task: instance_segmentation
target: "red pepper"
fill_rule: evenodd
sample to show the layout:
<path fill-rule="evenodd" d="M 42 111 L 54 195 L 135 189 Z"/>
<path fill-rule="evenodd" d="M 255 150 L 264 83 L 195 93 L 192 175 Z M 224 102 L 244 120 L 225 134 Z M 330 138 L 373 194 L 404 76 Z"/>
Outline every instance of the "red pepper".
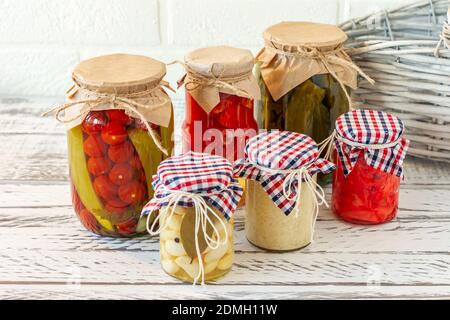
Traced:
<path fill-rule="evenodd" d="M 337 168 L 333 176 L 332 208 L 335 213 L 343 219 L 350 222 L 362 224 L 376 224 L 385 222 L 391 220 L 396 216 L 398 205 L 400 182 L 400 177 L 387 173 L 369 166 L 366 162 L 363 155 L 360 155 L 354 168 L 348 176 L 344 177 L 343 170 L 339 158 L 336 157 Z"/>
<path fill-rule="evenodd" d="M 228 94 L 220 93 L 220 103 L 208 114 L 195 100 L 187 91 L 186 93 L 186 117 L 183 126 L 183 152 L 187 151 L 208 152 L 212 154 L 217 154 L 226 157 L 231 161 L 235 161 L 243 152 L 245 142 L 255 134 L 258 128 L 253 113 L 253 100 Z M 243 138 L 236 138 L 233 134 L 235 129 L 242 129 L 247 135 Z M 208 136 L 204 133 L 210 129 L 216 129 L 219 136 L 216 136 L 213 131 L 211 140 L 208 140 Z M 200 127 L 202 136 L 195 136 L 195 122 Z M 216 138 L 220 139 L 218 149 L 210 147 L 217 144 Z M 240 141 L 244 139 L 243 143 Z M 247 131 L 249 129 L 253 130 Z"/>

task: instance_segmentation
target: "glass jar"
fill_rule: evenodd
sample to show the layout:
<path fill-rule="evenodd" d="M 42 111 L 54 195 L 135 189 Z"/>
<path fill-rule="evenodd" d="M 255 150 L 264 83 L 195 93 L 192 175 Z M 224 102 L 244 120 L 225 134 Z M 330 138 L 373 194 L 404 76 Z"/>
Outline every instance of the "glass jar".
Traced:
<path fill-rule="evenodd" d="M 161 163 L 152 183 L 155 188 L 155 195 L 142 211 L 142 215 L 148 217 L 147 229 L 150 235 L 160 235 L 160 250 L 162 267 L 166 273 L 185 282 L 202 283 L 212 281 L 226 274 L 232 267 L 234 257 L 233 244 L 233 215 L 242 196 L 243 191 L 238 182 L 233 176 L 233 168 L 230 162 L 219 156 L 189 151 L 184 154 L 171 157 Z M 158 212 L 156 219 L 151 222 L 151 218 Z"/>
<path fill-rule="evenodd" d="M 160 85 L 165 72 L 165 64 L 147 57 L 128 55 L 110 55 L 93 58 L 80 63 L 73 72 L 74 87 L 68 93 L 68 102 L 57 110 L 57 119 L 67 124 L 68 157 L 73 206 L 78 217 L 86 229 L 100 235 L 116 237 L 128 237 L 145 231 L 145 219 L 139 220 L 142 207 L 153 197 L 152 177 L 161 161 L 166 158 L 163 150 L 170 154 L 173 148 L 173 113 L 170 99 Z M 156 104 L 161 113 L 150 111 Z"/>
<path fill-rule="evenodd" d="M 327 160 L 319 158 L 319 151 L 315 142 L 308 136 L 297 133 L 285 131 L 263 132 L 250 140 L 245 149 L 245 158 L 236 161 L 234 167 L 235 174 L 239 177 L 247 179 L 246 202 L 245 200 L 246 212 L 245 228 L 247 238 L 253 245 L 267 250 L 278 251 L 288 251 L 302 248 L 310 244 L 313 238 L 314 227 L 320 204 L 325 203 L 323 189 L 317 185 L 317 173 L 330 173 L 334 169 L 334 165 Z"/>
<path fill-rule="evenodd" d="M 257 181 L 247 180 L 245 230 L 248 241 L 256 246 L 267 250 L 276 251 L 287 251 L 299 249 L 305 247 L 310 244 L 313 236 L 313 228 L 315 219 L 314 196 L 305 183 L 302 184 L 301 204 L 297 211 L 291 212 L 288 216 L 276 205 Z M 317 176 L 314 176 L 315 181 Z"/>
<path fill-rule="evenodd" d="M 332 205 L 332 209 L 338 216 L 347 221 L 358 224 L 377 224 L 389 221 L 396 217 L 399 199 L 400 177 L 382 171 L 374 168 L 368 165 L 361 155 L 351 173 L 346 178 L 345 176 L 338 156 L 336 161 L 337 167 L 333 177 L 333 186 Z"/>
<path fill-rule="evenodd" d="M 389 221 L 396 217 L 398 206 L 400 185 L 403 174 L 402 164 L 405 157 L 409 142 L 403 137 L 404 131 L 404 126 L 400 119 L 390 114 L 384 112 L 371 110 L 354 110 L 339 117 L 336 122 L 336 139 L 335 143 L 336 151 L 334 156 L 337 167 L 333 175 L 332 196 L 332 210 L 336 215 L 349 222 L 360 224 L 377 224 Z"/>
<path fill-rule="evenodd" d="M 350 109 L 350 88 L 356 88 L 358 69 L 344 51 L 343 44 L 347 38 L 345 32 L 333 25 L 305 22 L 283 22 L 266 28 L 264 35 L 265 46 L 256 57 L 257 63 L 256 73 L 261 90 L 261 103 L 256 104 L 256 111 L 259 127 L 263 129 L 271 129 L 284 130 L 306 134 L 319 143 L 325 140 L 332 132 L 336 118 Z M 331 175 L 325 177 L 319 174 L 319 180 L 323 183 L 331 182 Z"/>
<path fill-rule="evenodd" d="M 187 54 L 185 60 L 186 75 L 183 79 L 186 91 L 186 115 L 183 125 L 183 151 L 203 152 L 222 156 L 232 162 L 242 157 L 244 148 L 248 139 L 256 135 L 258 127 L 254 115 L 254 101 L 260 97 L 258 85 L 252 73 L 254 58 L 251 52 L 247 50 L 223 46 L 198 49 Z"/>
<path fill-rule="evenodd" d="M 200 268 L 195 245 L 195 209 L 177 206 L 175 209 L 174 214 L 170 220 L 167 228 L 161 231 L 160 236 L 160 255 L 162 267 L 165 272 L 174 277 L 186 282 L 193 282 L 199 274 Z M 228 220 L 218 213 L 223 224 L 222 224 L 214 217 L 210 216 L 219 232 L 221 243 L 214 249 L 208 246 L 202 233 L 198 232 L 199 245 L 204 272 L 204 279 L 207 283 L 223 276 L 231 270 L 234 259 L 233 240 L 233 219 Z M 159 222 L 164 226 L 168 215 L 164 215 Z M 212 233 L 212 228 L 208 228 L 208 232 L 215 242 L 217 239 Z M 162 211 L 167 210 L 167 208 L 163 208 Z"/>

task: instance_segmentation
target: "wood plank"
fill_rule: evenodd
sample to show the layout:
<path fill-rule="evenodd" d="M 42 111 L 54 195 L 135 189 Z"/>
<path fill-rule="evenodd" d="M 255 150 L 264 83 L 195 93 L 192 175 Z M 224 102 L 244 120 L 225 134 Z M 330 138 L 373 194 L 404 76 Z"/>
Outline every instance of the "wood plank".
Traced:
<path fill-rule="evenodd" d="M 56 99 L 34 99 L 30 100 L 18 99 L 6 99 L 0 100 L 2 111 L 0 118 L 0 134 L 3 138 L 4 143 L 3 148 L 8 151 L 5 155 L 4 161 L 0 166 L 0 180 L 38 180 L 61 181 L 67 180 L 67 166 L 66 143 L 64 135 L 64 126 L 51 117 L 40 117 L 41 113 L 60 100 Z M 449 184 L 450 172 L 450 164 L 430 161 L 408 157 L 405 165 L 406 171 L 406 184 Z M 180 141 L 180 128 L 184 113 L 184 102 L 177 99 L 174 103 L 176 110 L 176 141 Z"/>
<path fill-rule="evenodd" d="M 367 285 L 367 283 L 379 283 L 383 285 L 450 285 L 450 256 L 446 254 L 415 254 L 403 255 L 396 253 L 369 254 L 363 253 L 319 253 L 297 252 L 278 254 L 262 253 L 240 253 L 236 255 L 232 271 L 217 282 L 223 285 L 269 285 L 273 284 L 294 285 L 327 285 L 332 284 L 355 285 Z M 150 252 L 80 251 L 74 250 L 62 253 L 59 251 L 47 250 L 1 250 L 0 255 L 0 277 L 2 284 L 49 283 L 63 284 L 69 282 L 84 284 L 150 284 L 155 285 L 180 282 L 178 280 L 165 274 L 160 265 L 158 252 Z"/>
<path fill-rule="evenodd" d="M 4 161 L 0 164 L 0 180 L 25 180 L 48 181 L 66 181 L 68 171 L 66 138 L 64 134 L 59 135 L 37 134 L 0 134 L 3 140 L 3 148 L 8 151 L 3 154 Z M 450 185 L 450 163 L 446 163 L 408 157 L 405 163 L 405 178 L 404 185 L 410 185 L 414 184 L 423 185 Z"/>
<path fill-rule="evenodd" d="M 209 285 L 205 287 L 195 287 L 183 284 L 171 285 L 85 285 L 78 286 L 46 284 L 34 285 L 0 285 L 0 296 L 1 300 L 27 299 L 40 300 L 44 299 L 75 300 L 98 299 L 180 299 L 184 300 L 197 299 L 240 299 L 244 298 L 253 300 L 328 299 L 377 299 L 381 298 L 388 299 L 450 299 L 450 286 L 378 286 L 380 287 L 329 285 L 297 285 L 293 286 L 273 285 L 256 286 L 238 285 L 233 286 L 225 285 Z"/>
<path fill-rule="evenodd" d="M 31 99 L 17 98 L 4 98 L 0 100 L 0 108 L 2 111 L 0 117 L 0 133 L 37 134 L 56 134 L 63 135 L 65 131 L 64 126 L 56 121 L 53 116 L 41 117 L 41 114 L 64 100 L 60 98 L 48 99 L 49 98 L 41 99 L 35 98 Z"/>
<path fill-rule="evenodd" d="M 71 203 L 70 192 L 70 188 L 66 182 L 31 182 L 4 181 L 0 186 L 0 222 L 2 219 L 3 212 L 17 212 L 18 216 L 22 214 L 22 208 L 51 209 L 52 215 L 56 210 L 50 208 L 71 207 Z M 427 186 L 403 185 L 400 191 L 399 210 L 398 219 L 413 219 L 422 218 L 433 219 L 450 218 L 450 189 L 446 186 Z M 327 207 L 322 207 L 320 213 L 320 219 L 325 220 L 335 220 L 336 218 Z M 36 210 L 35 216 L 48 216 L 48 213 L 44 210 Z M 331 188 L 326 188 L 328 202 L 330 203 L 330 196 Z M 12 209 L 16 208 L 16 211 L 3 211 L 8 208 Z M 69 214 L 69 210 L 66 209 L 65 213 Z M 24 214 L 28 216 L 28 210 Z"/>
<path fill-rule="evenodd" d="M 301 252 L 357 252 L 361 253 L 386 252 L 449 252 L 450 220 L 436 220 L 407 220 L 403 221 L 399 220 L 376 226 L 358 226 L 336 221 L 318 221 L 316 225 L 315 238 L 313 243 Z M 157 237 L 144 236 L 130 239 L 110 238 L 97 236 L 85 230 L 80 223 L 74 219 L 66 223 L 64 219 L 56 228 L 54 224 L 50 226 L 32 226 L 30 221 L 24 221 L 24 227 L 10 227 L 11 222 L 6 221 L 6 226 L 0 228 L 0 251 L 5 250 L 43 249 L 48 250 L 68 251 L 77 250 L 83 251 L 96 250 L 151 251 L 159 251 L 159 241 Z M 249 244 L 245 236 L 243 217 L 236 220 L 235 230 L 235 250 L 239 252 L 261 252 L 263 251 Z"/>

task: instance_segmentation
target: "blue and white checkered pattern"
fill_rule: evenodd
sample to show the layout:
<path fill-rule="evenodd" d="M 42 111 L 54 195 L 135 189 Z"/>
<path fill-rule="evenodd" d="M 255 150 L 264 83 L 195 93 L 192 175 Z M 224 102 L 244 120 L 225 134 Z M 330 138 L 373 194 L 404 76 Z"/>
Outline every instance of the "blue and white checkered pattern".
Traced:
<path fill-rule="evenodd" d="M 164 197 L 172 190 L 182 191 L 200 195 L 209 203 L 225 215 L 227 219 L 231 217 L 233 213 L 236 209 L 242 195 L 243 191 L 237 180 L 233 178 L 233 172 L 232 165 L 225 159 L 219 156 L 193 152 L 189 152 L 182 155 L 172 157 L 161 162 L 158 167 L 157 174 L 153 176 L 153 180 L 152 184 L 156 195 L 142 210 L 142 215 L 145 215 L 162 207 L 167 206 L 168 202 L 163 202 L 159 200 Z M 194 205 L 190 199 L 186 198 L 177 203 L 179 206 L 190 207 Z M 169 190 L 167 193 L 163 190 Z"/>
<path fill-rule="evenodd" d="M 404 125 L 400 119 L 388 113 L 374 110 L 358 110 L 351 111 L 340 116 L 336 121 L 336 130 L 337 138 L 335 142 L 335 146 L 341 162 L 344 174 L 346 176 L 351 173 L 359 157 L 363 155 L 368 165 L 376 169 L 399 176 L 403 175 L 402 165 L 404 160 L 409 143 L 407 139 L 403 137 L 404 131 Z M 357 146 L 351 146 L 345 140 L 359 144 Z M 383 145 L 388 145 L 384 149 Z M 390 147 L 389 144 L 395 144 Z"/>
<path fill-rule="evenodd" d="M 291 213 L 295 206 L 296 201 L 287 199 L 284 195 L 283 190 L 283 184 L 289 172 L 284 172 L 276 173 L 280 170 L 297 170 L 305 166 L 311 176 L 320 172 L 325 174 L 335 170 L 335 165 L 324 159 L 319 158 L 319 152 L 316 142 L 308 136 L 302 134 L 285 131 L 275 131 L 262 133 L 250 139 L 245 149 L 245 158 L 236 161 L 234 165 L 234 172 L 235 176 L 258 181 L 277 206 L 287 215 Z M 297 192 L 297 183 L 293 187 L 292 192 Z M 287 195 L 292 199 L 293 194 Z"/>

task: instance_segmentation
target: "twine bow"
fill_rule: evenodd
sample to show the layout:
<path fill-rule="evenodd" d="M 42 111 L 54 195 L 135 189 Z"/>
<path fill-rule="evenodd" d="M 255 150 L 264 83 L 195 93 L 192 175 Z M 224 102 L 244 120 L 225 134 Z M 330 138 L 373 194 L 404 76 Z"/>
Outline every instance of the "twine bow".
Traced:
<path fill-rule="evenodd" d="M 55 112 L 55 117 L 59 122 L 68 123 L 80 119 L 84 119 L 88 113 L 96 109 L 99 105 L 106 104 L 111 104 L 112 109 L 123 109 L 134 115 L 144 124 L 150 136 L 159 150 L 168 156 L 168 151 L 162 144 L 159 136 L 151 127 L 142 113 L 137 110 L 139 108 L 150 110 L 154 109 L 155 107 L 142 104 L 133 99 L 132 98 L 136 95 L 118 96 L 116 94 L 96 93 L 76 86 L 77 90 L 88 91 L 89 94 L 96 96 L 95 98 L 85 99 L 69 102 L 58 106 L 42 114 L 42 117 Z M 84 106 L 79 113 L 72 117 L 67 118 L 61 115 L 66 110 L 78 105 L 84 105 Z M 141 96 L 147 95 L 156 89 L 160 89 L 160 85 L 149 90 L 137 93 Z M 164 80 L 160 84 L 171 90 L 174 90 Z"/>
<path fill-rule="evenodd" d="M 396 140 L 390 143 L 384 144 L 368 144 L 352 141 L 343 137 L 336 132 L 336 130 L 332 130 L 334 131 L 324 140 L 318 144 L 319 148 L 319 154 L 322 154 L 323 151 L 326 150 L 324 157 L 324 159 L 331 161 L 331 156 L 333 144 L 335 140 L 340 141 L 350 146 L 362 149 L 379 150 L 393 147 L 397 145 L 402 139 L 402 135 Z"/>
<path fill-rule="evenodd" d="M 338 83 L 342 89 L 348 101 L 350 108 L 352 107 L 352 101 L 344 82 L 335 70 L 332 65 L 336 65 L 346 69 L 351 69 L 368 81 L 372 85 L 376 82 L 371 78 L 354 63 L 341 45 L 332 50 L 322 51 L 314 47 L 298 46 L 295 51 L 288 52 L 278 48 L 272 42 L 272 46 L 266 47 L 266 49 L 275 50 L 278 54 L 290 56 L 298 56 L 310 59 L 317 60 L 322 63 L 322 64 L 328 72 Z M 341 54 L 346 58 L 341 58 L 336 54 Z"/>
<path fill-rule="evenodd" d="M 177 81 L 178 88 L 184 84 L 187 91 L 193 91 L 203 87 L 215 87 L 221 89 L 226 89 L 230 91 L 235 95 L 247 97 L 252 98 L 249 92 L 238 87 L 232 84 L 248 79 L 252 76 L 251 72 L 243 74 L 238 76 L 232 77 L 223 77 L 224 68 L 216 75 L 211 68 L 210 76 L 206 76 L 199 73 L 195 71 L 183 62 L 178 60 L 175 60 L 167 65 L 180 64 L 185 69 L 186 73 L 181 79 Z"/>
<path fill-rule="evenodd" d="M 302 184 L 305 183 L 307 188 L 310 190 L 313 196 L 313 209 L 314 213 L 312 225 L 311 241 L 313 240 L 315 224 L 318 216 L 320 206 L 324 204 L 328 208 L 329 206 L 325 198 L 325 192 L 321 186 L 316 182 L 309 172 L 308 168 L 311 164 L 306 164 L 300 168 L 294 169 L 273 169 L 254 164 L 252 164 L 263 171 L 273 174 L 285 174 L 286 176 L 282 184 L 283 192 L 283 196 L 290 201 L 295 201 L 295 207 L 294 205 L 295 216 L 298 217 L 300 210 L 300 205 L 302 190 Z M 295 190 L 295 186 L 297 186 L 297 190 Z"/>
<path fill-rule="evenodd" d="M 228 237 L 227 227 L 221 218 L 210 206 L 202 196 L 201 194 L 196 194 L 179 190 L 173 190 L 162 187 L 155 192 L 154 199 L 157 199 L 159 203 L 167 203 L 163 210 L 156 216 L 151 226 L 148 225 L 151 220 L 151 215 L 156 211 L 152 210 L 148 213 L 147 222 L 147 230 L 150 235 L 157 235 L 164 231 L 168 226 L 174 214 L 176 207 L 181 200 L 186 198 L 191 200 L 195 209 L 195 245 L 197 257 L 199 265 L 199 271 L 193 283 L 194 286 L 201 278 L 201 285 L 205 285 L 205 273 L 198 236 L 199 232 L 203 232 L 204 238 L 208 247 L 215 251 L 220 245 L 226 244 Z M 219 221 L 225 233 L 224 239 L 221 239 L 221 235 L 214 222 L 209 215 L 210 214 Z M 154 230 L 155 226 L 160 220 L 162 216 L 166 216 L 163 224 L 159 224 L 158 229 Z M 210 236 L 207 231 L 208 224 L 212 228 L 212 232 Z"/>

